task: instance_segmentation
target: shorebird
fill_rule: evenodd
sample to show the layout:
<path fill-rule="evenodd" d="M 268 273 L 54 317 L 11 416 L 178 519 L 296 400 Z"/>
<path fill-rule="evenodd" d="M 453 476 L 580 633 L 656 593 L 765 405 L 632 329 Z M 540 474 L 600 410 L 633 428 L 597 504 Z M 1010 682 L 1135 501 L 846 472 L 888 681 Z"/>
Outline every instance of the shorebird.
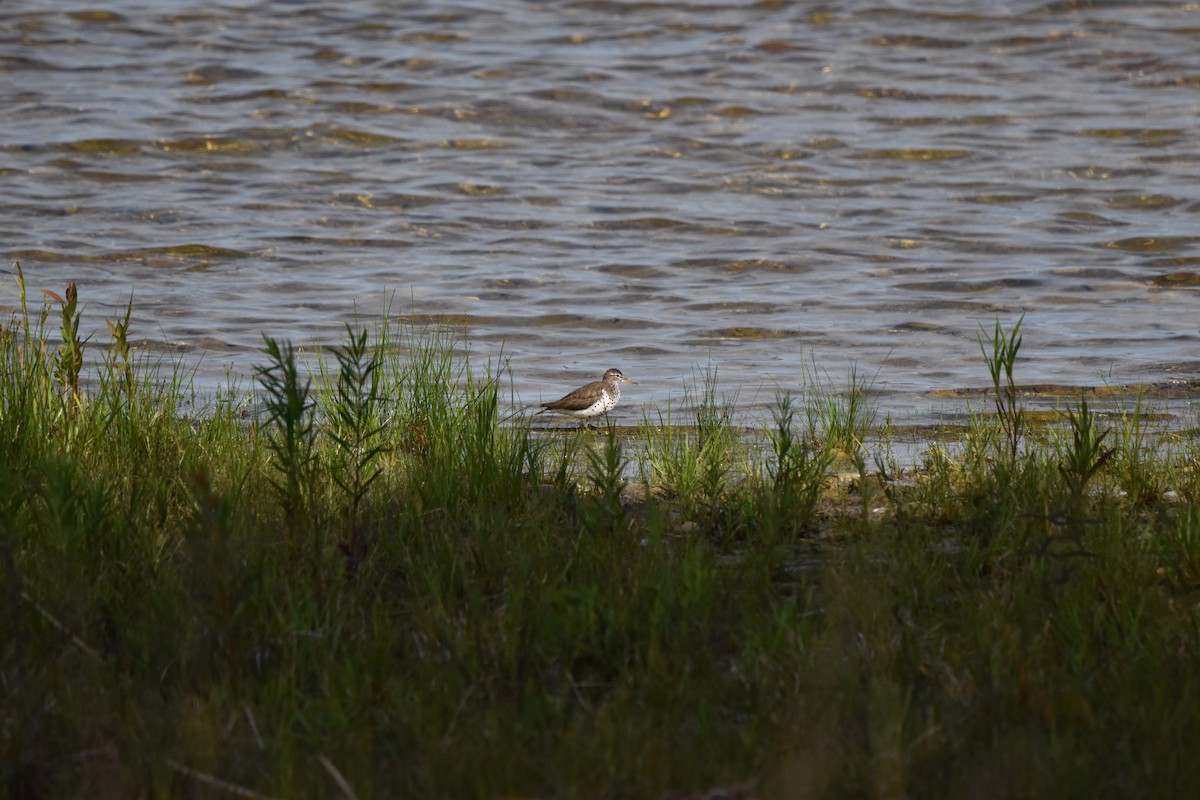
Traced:
<path fill-rule="evenodd" d="M 559 400 L 543 403 L 543 410 L 539 414 L 550 411 L 566 415 L 580 420 L 583 427 L 588 428 L 590 418 L 606 414 L 616 406 L 621 396 L 621 383 L 637 384 L 623 375 L 619 369 L 612 368 L 606 371 L 602 379 L 585 385 L 571 392 Z"/>

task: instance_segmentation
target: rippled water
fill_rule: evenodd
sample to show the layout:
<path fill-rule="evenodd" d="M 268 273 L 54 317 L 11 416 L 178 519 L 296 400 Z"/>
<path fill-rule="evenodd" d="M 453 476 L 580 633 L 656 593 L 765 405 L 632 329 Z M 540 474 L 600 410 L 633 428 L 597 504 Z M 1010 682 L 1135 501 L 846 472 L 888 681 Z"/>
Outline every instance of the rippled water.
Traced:
<path fill-rule="evenodd" d="M 0 7 L 0 248 L 38 290 L 77 280 L 92 330 L 133 295 L 135 335 L 174 346 L 214 388 L 232 371 L 249 377 L 264 332 L 305 342 L 336 342 L 356 312 L 378 317 L 393 291 L 400 311 L 461 319 L 474 354 L 507 358 L 521 402 L 548 400 L 616 365 L 639 381 L 621 408 L 626 416 L 676 397 L 706 363 L 745 409 L 769 403 L 777 387 L 796 389 L 813 363 L 840 382 L 851 364 L 874 379 L 880 406 L 903 421 L 929 419 L 948 406 L 931 392 L 986 384 L 977 334 L 1026 313 L 1019 381 L 1074 385 L 1145 383 L 1191 387 L 1200 373 L 1199 266 L 1200 6 L 1157 2 L 534 2 L 55 2 L 28 0 Z"/>

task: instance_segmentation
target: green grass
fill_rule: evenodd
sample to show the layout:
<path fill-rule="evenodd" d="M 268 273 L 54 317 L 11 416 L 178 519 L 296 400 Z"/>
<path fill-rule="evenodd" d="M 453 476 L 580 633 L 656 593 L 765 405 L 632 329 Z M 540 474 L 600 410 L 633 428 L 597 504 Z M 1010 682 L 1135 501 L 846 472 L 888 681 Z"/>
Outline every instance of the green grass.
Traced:
<path fill-rule="evenodd" d="M 931 447 L 921 469 L 866 471 L 864 445 L 874 413 L 853 370 L 847 395 L 822 385 L 779 396 L 761 431 L 735 431 L 711 368 L 692 398 L 634 432 L 535 434 L 525 416 L 503 418 L 502 369 L 474 369 L 450 329 L 381 322 L 303 365 L 291 344 L 266 338 L 254 393 L 229 393 L 195 414 L 185 374 L 144 360 L 130 346 L 130 312 L 108 323 L 109 345 L 87 339 L 75 290 L 31 312 L 21 285 L 21 308 L 0 332 L 0 795 L 11 797 L 674 797 L 740 787 L 764 797 L 1191 796 L 1200 774 L 1200 450 L 1194 437 L 1151 428 L 1141 401 L 1106 415 L 1082 402 L 1034 433 L 1008 383 L 1019 339 L 1000 328 L 985 361 L 997 391 L 997 416 L 976 415 L 959 448 Z M 858 480 L 834 483 L 829 474 L 848 456 Z"/>

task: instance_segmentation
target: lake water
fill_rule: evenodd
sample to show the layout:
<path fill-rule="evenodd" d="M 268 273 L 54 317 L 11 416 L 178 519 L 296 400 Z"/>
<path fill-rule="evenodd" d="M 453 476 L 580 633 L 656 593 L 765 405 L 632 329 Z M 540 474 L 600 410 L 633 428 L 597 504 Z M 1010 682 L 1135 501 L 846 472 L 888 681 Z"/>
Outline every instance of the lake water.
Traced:
<path fill-rule="evenodd" d="M 962 408 L 945 390 L 987 385 L 977 335 L 1025 315 L 1018 381 L 1073 386 L 1149 384 L 1187 406 L 1200 373 L 1200 5 L 1171 2 L 623 2 L 619 0 L 443 2 L 25 2 L 0 5 L 0 253 L 22 264 L 31 288 L 60 290 L 74 279 L 86 308 L 83 329 L 105 341 L 104 320 L 134 297 L 134 337 L 159 343 L 194 367 L 201 386 L 217 388 L 231 371 L 248 385 L 264 332 L 305 344 L 337 342 L 356 313 L 378 318 L 394 294 L 394 312 L 459 320 L 476 359 L 505 358 L 520 403 L 547 401 L 617 365 L 638 382 L 615 415 L 625 422 L 674 400 L 708 364 L 738 408 L 752 413 L 814 373 L 842 384 L 851 365 L 874 382 L 875 402 L 900 423 L 923 423 Z M 0 310 L 14 307 L 15 283 L 6 278 Z"/>

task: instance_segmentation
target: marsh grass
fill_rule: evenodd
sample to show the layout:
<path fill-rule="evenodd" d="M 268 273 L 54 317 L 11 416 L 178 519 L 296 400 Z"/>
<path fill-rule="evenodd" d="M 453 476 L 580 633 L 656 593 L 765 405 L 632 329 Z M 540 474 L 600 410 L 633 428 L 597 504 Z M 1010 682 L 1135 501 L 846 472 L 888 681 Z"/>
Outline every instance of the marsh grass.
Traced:
<path fill-rule="evenodd" d="M 992 384 L 994 395 L 995 419 L 999 426 L 999 442 L 1000 452 L 1012 466 L 1017 460 L 1025 429 L 1025 413 L 1019 402 L 1017 385 L 1014 375 L 1015 366 L 1023 338 L 1019 332 L 1024 319 L 1023 314 L 1010 330 L 1006 330 L 997 318 L 990 341 L 979 335 L 979 343 Z"/>
<path fill-rule="evenodd" d="M 1055 439 L 1059 462 L 1058 468 L 1065 482 L 1071 508 L 1079 508 L 1083 503 L 1087 486 L 1113 455 L 1117 449 L 1104 447 L 1104 442 L 1111 430 L 1107 428 L 1101 429 L 1097 418 L 1089 409 L 1085 398 L 1081 398 L 1079 408 L 1069 408 L 1066 413 L 1071 436 L 1070 441 Z"/>
<path fill-rule="evenodd" d="M 828 475 L 851 444 L 861 450 L 868 407 L 831 406 L 829 397 L 780 394 L 756 449 L 730 423 L 711 369 L 685 407 L 646 425 L 642 488 L 626 486 L 629 439 L 623 433 L 534 435 L 526 418 L 502 416 L 503 369 L 475 369 L 450 328 L 405 326 L 389 317 L 305 365 L 289 343 L 265 339 L 257 393 L 223 398 L 188 416 L 186 375 L 146 362 L 131 345 L 131 311 L 109 324 L 107 356 L 75 370 L 77 346 L 88 346 L 86 304 L 73 292 L 30 311 L 21 283 L 21 308 L 0 331 L 0 789 L 9 796 L 502 797 L 830 796 L 1191 796 L 1200 773 L 1194 746 L 1200 739 L 1200 542 L 1195 437 L 1155 433 L 1137 404 L 1117 421 L 1080 402 L 1043 436 L 1011 438 L 1019 406 L 1003 405 L 1010 422 L 975 420 L 960 453 L 930 448 L 923 469 L 887 477 L 881 502 L 861 502 L 863 488 L 832 488 Z"/>
<path fill-rule="evenodd" d="M 622 444 L 615 427 L 610 420 L 606 431 L 607 435 L 601 448 L 586 451 L 588 466 L 588 475 L 600 514 L 614 526 L 621 524 L 623 517 L 621 498 L 627 483 L 624 477 L 628 461 L 624 455 Z"/>
<path fill-rule="evenodd" d="M 656 420 L 644 419 L 641 431 L 644 444 L 644 457 L 640 465 L 643 482 L 656 484 L 677 500 L 688 516 L 700 516 L 708 528 L 720 528 L 727 506 L 723 501 L 733 470 L 742 462 L 737 432 L 732 425 L 732 408 L 736 397 L 718 398 L 717 369 L 710 364 L 701 375 L 695 374 L 680 403 L 656 411 Z"/>
<path fill-rule="evenodd" d="M 818 419 L 822 430 L 834 454 L 848 461 L 861 476 L 865 476 L 868 459 L 867 438 L 876 426 L 877 412 L 869 400 L 878 372 L 866 379 L 859 375 L 857 364 L 852 364 L 848 370 L 846 388 L 842 391 L 838 391 L 833 380 L 814 365 L 807 377 L 807 383 L 814 391 L 809 404 L 808 414 Z M 816 379 L 818 374 L 825 374 L 824 380 Z M 815 427 L 810 420 L 810 429 Z"/>
<path fill-rule="evenodd" d="M 322 374 L 323 386 L 332 386 L 334 393 L 326 396 L 329 438 L 336 447 L 334 467 L 331 471 L 334 480 L 345 496 L 348 507 L 347 519 L 353 526 L 357 521 L 370 486 L 384 473 L 379 461 L 389 448 L 382 440 L 386 427 L 380 416 L 380 381 L 382 354 L 378 349 L 368 351 L 368 330 L 355 331 L 347 324 L 347 344 L 333 351 L 339 367 L 335 383 Z"/>
<path fill-rule="evenodd" d="M 806 529 L 813 530 L 816 520 L 814 512 L 826 487 L 829 471 L 835 459 L 837 446 L 833 437 L 820 437 L 814 410 L 810 404 L 805 428 L 798 428 L 794 397 L 786 392 L 779 392 L 772 410 L 772 425 L 767 432 L 772 457 L 764 463 L 765 478 L 755 489 L 753 506 L 758 512 L 756 524 L 760 536 L 783 537 L 795 536 Z"/>
<path fill-rule="evenodd" d="M 269 462 L 273 475 L 267 479 L 274 490 L 287 523 L 294 525 L 298 519 L 314 512 L 312 507 L 318 463 L 316 451 L 317 431 L 315 420 L 315 408 L 310 379 L 303 375 L 297 360 L 295 347 L 289 342 L 281 343 L 268 336 L 264 336 L 267 363 L 256 370 L 258 381 L 263 391 L 263 401 L 266 417 L 261 427 L 270 456 Z"/>

